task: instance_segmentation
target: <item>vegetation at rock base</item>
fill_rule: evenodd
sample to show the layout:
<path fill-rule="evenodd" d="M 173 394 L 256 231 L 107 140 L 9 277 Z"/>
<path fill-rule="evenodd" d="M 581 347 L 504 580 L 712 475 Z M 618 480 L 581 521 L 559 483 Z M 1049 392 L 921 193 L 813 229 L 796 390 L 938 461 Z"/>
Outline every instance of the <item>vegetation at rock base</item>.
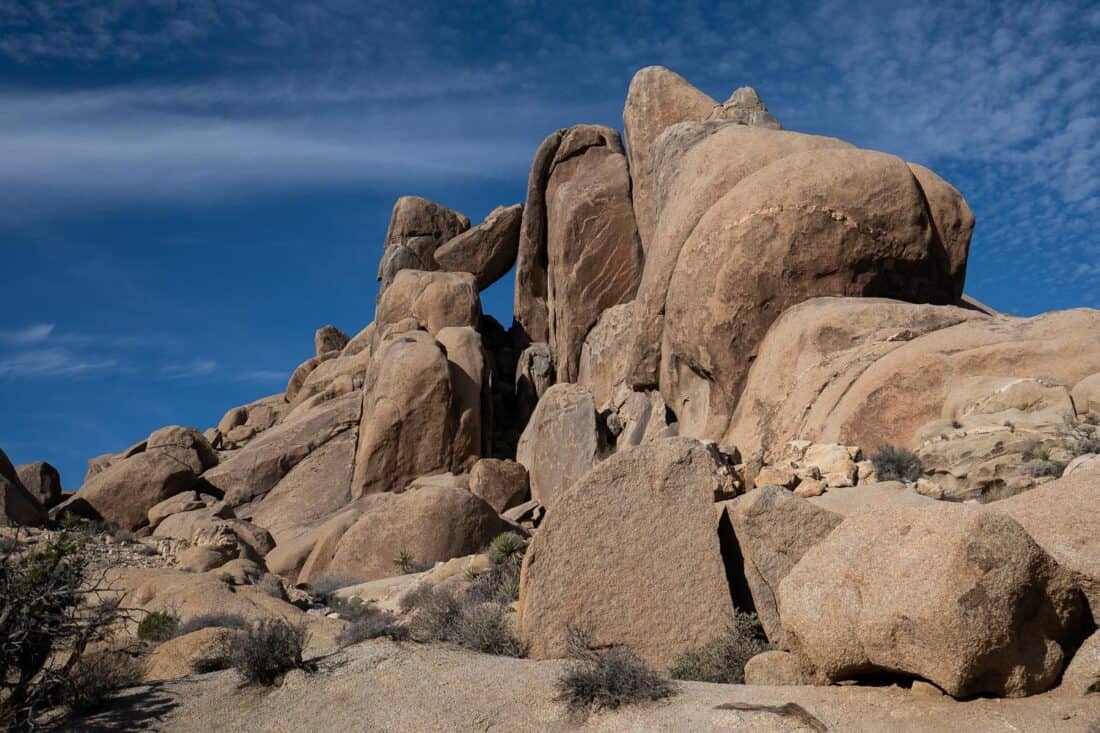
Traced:
<path fill-rule="evenodd" d="M 911 482 L 917 480 L 923 474 L 923 468 L 920 458 L 912 451 L 887 444 L 883 446 L 870 457 L 875 470 L 876 477 L 881 481 L 888 481 L 895 480 Z"/>
<path fill-rule="evenodd" d="M 594 648 L 591 635 L 584 629 L 570 628 L 567 634 L 566 645 L 572 661 L 563 671 L 556 684 L 557 690 L 556 700 L 565 704 L 571 712 L 580 713 L 603 709 L 616 709 L 625 705 L 666 698 L 676 694 L 676 688 L 668 679 L 650 668 L 632 652 L 622 647 L 603 649 Z"/>
<path fill-rule="evenodd" d="M 756 615 L 735 610 L 733 617 L 721 634 L 701 646 L 687 651 L 676 658 L 670 670 L 670 676 L 676 679 L 720 683 L 744 683 L 744 667 L 752 657 L 772 648 Z"/>

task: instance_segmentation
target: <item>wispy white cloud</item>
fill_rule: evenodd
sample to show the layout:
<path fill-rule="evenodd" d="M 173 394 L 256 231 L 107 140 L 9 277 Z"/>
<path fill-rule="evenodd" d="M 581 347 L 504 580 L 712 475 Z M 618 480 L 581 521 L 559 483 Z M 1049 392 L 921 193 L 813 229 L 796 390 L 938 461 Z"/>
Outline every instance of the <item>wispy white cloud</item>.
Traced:
<path fill-rule="evenodd" d="M 34 324 L 21 329 L 5 331 L 0 331 L 0 344 L 22 346 L 36 344 L 46 341 L 54 330 L 55 324 L 50 323 L 48 324 Z"/>
<path fill-rule="evenodd" d="M 161 375 L 167 379 L 173 380 L 182 379 L 190 379 L 210 376 L 217 370 L 217 362 L 207 359 L 196 359 L 185 363 L 166 365 L 161 370 Z"/>
<path fill-rule="evenodd" d="M 278 370 L 252 370 L 241 374 L 239 378 L 242 381 L 262 383 L 285 383 L 289 377 L 287 372 Z"/>
<path fill-rule="evenodd" d="M 90 359 L 63 348 L 35 348 L 0 357 L 0 378 L 73 376 L 111 369 L 118 364 L 114 359 Z"/>

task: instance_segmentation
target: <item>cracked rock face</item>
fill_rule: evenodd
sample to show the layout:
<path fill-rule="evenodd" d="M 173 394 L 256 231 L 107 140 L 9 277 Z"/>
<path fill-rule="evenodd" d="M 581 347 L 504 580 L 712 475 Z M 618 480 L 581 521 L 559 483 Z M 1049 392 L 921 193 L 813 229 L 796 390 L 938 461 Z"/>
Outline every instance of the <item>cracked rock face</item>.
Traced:
<path fill-rule="evenodd" d="M 642 255 L 634 217 L 627 160 L 617 131 L 598 125 L 579 125 L 547 137 L 535 155 L 524 213 L 517 268 L 516 316 L 529 341 L 549 343 L 558 381 L 576 381 L 585 336 L 605 309 L 633 299 L 642 267 Z"/>

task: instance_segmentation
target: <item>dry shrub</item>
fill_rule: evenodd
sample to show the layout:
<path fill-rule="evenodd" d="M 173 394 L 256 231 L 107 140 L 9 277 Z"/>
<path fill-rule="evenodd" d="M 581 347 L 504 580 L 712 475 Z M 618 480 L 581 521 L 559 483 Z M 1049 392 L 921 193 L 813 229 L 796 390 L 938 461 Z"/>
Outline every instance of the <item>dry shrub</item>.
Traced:
<path fill-rule="evenodd" d="M 280 618 L 260 620 L 243 632 L 231 636 L 224 656 L 245 682 L 270 686 L 292 669 L 310 670 L 312 667 L 303 661 L 303 652 L 309 634 L 303 624 L 295 624 Z"/>
<path fill-rule="evenodd" d="M 580 713 L 603 709 L 616 709 L 625 705 L 667 698 L 676 693 L 676 688 L 668 679 L 650 668 L 631 651 L 622 647 L 594 649 L 591 635 L 586 630 L 573 628 L 568 631 L 566 645 L 573 660 L 563 671 L 557 682 L 557 701 L 565 703 L 571 712 Z"/>
<path fill-rule="evenodd" d="M 750 658 L 772 648 L 756 615 L 735 610 L 734 617 L 720 635 L 699 647 L 687 651 L 676 658 L 670 670 L 670 674 L 674 679 L 721 683 L 733 683 L 740 684 L 744 682 L 744 667 Z"/>

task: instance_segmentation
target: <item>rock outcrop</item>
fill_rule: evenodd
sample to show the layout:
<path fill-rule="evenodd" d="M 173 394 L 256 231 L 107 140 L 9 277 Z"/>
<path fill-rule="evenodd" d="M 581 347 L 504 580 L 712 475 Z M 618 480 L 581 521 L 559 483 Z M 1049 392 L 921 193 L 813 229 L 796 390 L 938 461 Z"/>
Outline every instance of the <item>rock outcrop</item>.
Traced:
<path fill-rule="evenodd" d="M 919 429 L 941 417 L 949 393 L 970 377 L 1031 377 L 1056 385 L 1073 385 L 1100 368 L 1100 340 L 1082 335 L 1100 333 L 1100 311 L 1084 309 L 1054 312 L 1032 318 L 988 317 L 974 311 L 864 298 L 821 298 L 791 308 L 775 323 L 761 345 L 725 440 L 739 447 L 746 461 L 760 460 L 792 438 L 857 445 L 871 451 L 886 443 L 914 449 Z"/>
<path fill-rule="evenodd" d="M 695 440 L 672 438 L 652 442 L 646 449 L 618 453 L 595 467 L 557 498 L 526 553 L 521 579 L 520 630 L 534 658 L 564 656 L 566 629 L 572 625 L 586 626 L 601 643 L 624 644 L 652 664 L 666 667 L 676 654 L 710 640 L 723 628 L 733 610 L 716 530 L 713 501 L 723 482 L 713 454 Z"/>

